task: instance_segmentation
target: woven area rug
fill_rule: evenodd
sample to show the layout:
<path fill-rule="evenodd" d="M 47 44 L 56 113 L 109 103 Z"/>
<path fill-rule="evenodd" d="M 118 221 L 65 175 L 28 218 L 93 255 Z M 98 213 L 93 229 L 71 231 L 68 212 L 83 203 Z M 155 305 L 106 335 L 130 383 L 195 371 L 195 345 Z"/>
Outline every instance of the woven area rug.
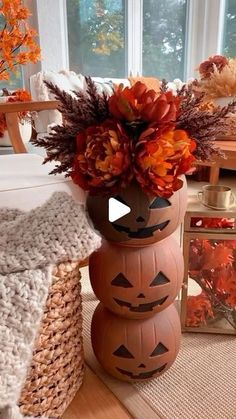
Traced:
<path fill-rule="evenodd" d="M 87 363 L 91 368 L 110 389 L 127 409 L 135 419 L 236 419 L 236 338 L 231 336 L 204 334 L 184 334 L 180 353 L 174 365 L 161 377 L 145 383 L 127 384 L 112 378 L 105 373 L 96 360 L 91 347 L 90 338 L 90 325 L 93 312 L 98 302 L 92 291 L 89 281 L 87 268 L 82 268 L 83 302 L 85 357 Z"/>

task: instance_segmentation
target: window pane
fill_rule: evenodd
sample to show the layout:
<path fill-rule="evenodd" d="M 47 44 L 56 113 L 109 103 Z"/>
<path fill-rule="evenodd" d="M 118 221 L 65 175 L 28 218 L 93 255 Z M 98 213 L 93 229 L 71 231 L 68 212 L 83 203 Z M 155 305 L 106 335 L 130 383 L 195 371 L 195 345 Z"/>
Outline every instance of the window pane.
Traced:
<path fill-rule="evenodd" d="M 184 79 L 184 73 L 185 44 L 186 22 L 186 0 L 143 0 L 143 75 L 148 76 L 153 76 L 170 80 L 177 78 Z"/>
<path fill-rule="evenodd" d="M 96 76 L 119 77 L 125 77 L 125 71 L 125 0 L 67 0 L 68 44 L 69 42 L 69 55 L 70 69 L 87 75 Z"/>
<path fill-rule="evenodd" d="M 0 81 L 0 89 L 5 88 L 9 89 L 10 90 L 15 90 L 22 87 L 23 86 L 23 82 L 22 67 L 20 66 L 18 66 L 16 71 L 10 73 L 10 80 L 6 81 L 7 80 Z M 0 14 L 0 31 L 3 29 L 5 22 L 4 18 Z"/>
<path fill-rule="evenodd" d="M 235 0 L 226 0 L 225 19 L 224 33 L 223 48 L 223 54 L 224 54 L 230 57 L 235 57 L 236 55 L 236 4 Z"/>

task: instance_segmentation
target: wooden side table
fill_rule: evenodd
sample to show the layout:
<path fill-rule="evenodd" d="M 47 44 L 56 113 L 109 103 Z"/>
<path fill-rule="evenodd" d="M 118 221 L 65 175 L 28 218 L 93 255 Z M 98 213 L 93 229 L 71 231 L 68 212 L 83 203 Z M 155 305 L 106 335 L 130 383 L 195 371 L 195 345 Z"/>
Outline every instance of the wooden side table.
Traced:
<path fill-rule="evenodd" d="M 29 111 L 54 110 L 58 108 L 60 102 L 55 100 L 56 101 L 38 101 L 24 102 L 4 103 L 0 103 L 0 112 L 4 113 L 5 115 L 7 127 L 11 143 L 15 153 L 27 153 L 27 150 L 23 142 L 19 128 L 18 112 Z"/>
<path fill-rule="evenodd" d="M 235 169 L 236 171 L 236 138 L 235 136 L 235 140 L 218 140 L 215 142 L 216 146 L 220 148 L 225 155 L 226 158 L 218 157 L 216 157 L 214 162 L 198 162 L 198 165 L 207 166 L 211 167 L 210 168 L 210 178 L 209 183 L 214 185 L 218 183 L 219 179 L 219 176 L 220 168 L 231 169 Z"/>

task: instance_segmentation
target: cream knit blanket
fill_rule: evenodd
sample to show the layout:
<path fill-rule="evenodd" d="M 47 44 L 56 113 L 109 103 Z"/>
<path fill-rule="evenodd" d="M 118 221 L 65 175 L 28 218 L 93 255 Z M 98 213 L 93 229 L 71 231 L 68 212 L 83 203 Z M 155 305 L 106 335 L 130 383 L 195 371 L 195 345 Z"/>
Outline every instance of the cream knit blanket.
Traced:
<path fill-rule="evenodd" d="M 82 260 L 99 247 L 101 240 L 88 223 L 85 211 L 82 205 L 76 203 L 68 194 L 61 192 L 56 192 L 45 204 L 27 213 L 5 208 L 0 209 L 0 419 L 19 419 L 23 417 L 17 405 L 27 374 L 27 370 L 30 365 L 34 342 L 36 337 L 51 281 L 52 265 L 71 260 Z"/>

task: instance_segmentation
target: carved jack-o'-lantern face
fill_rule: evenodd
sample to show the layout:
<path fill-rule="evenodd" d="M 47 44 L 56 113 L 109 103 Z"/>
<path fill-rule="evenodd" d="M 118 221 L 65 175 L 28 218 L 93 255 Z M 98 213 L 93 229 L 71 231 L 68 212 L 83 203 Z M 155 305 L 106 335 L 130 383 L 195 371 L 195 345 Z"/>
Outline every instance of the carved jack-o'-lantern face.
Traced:
<path fill-rule="evenodd" d="M 179 350 L 181 330 L 178 314 L 174 306 L 170 306 L 163 312 L 158 313 L 148 319 L 142 320 L 127 320 L 113 314 L 100 303 L 96 309 L 93 316 L 91 333 L 93 349 L 97 358 L 105 370 L 117 378 L 126 381 L 146 380 L 158 376 L 167 370 L 175 360 Z"/>
<path fill-rule="evenodd" d="M 168 199 L 153 196 L 145 194 L 138 185 L 134 183 L 122 190 L 115 198 L 119 201 L 128 206 L 132 210 L 128 214 L 113 222 L 109 222 L 108 213 L 109 201 L 109 197 L 95 196 L 89 196 L 87 200 L 87 205 L 88 211 L 96 229 L 108 240 L 115 241 L 131 246 L 139 246 L 154 243 L 163 239 L 173 233 L 179 224 L 183 219 L 186 208 L 186 182 L 184 179 L 182 188 L 176 192 Z"/>
<path fill-rule="evenodd" d="M 173 238 L 167 238 L 163 241 L 144 248 L 133 248 L 117 246 L 108 242 L 104 241 L 101 248 L 92 254 L 90 258 L 89 270 L 91 283 L 94 291 L 99 300 L 108 308 L 119 315 L 130 318 L 144 318 L 162 310 L 174 301 L 180 289 L 183 278 L 183 259 L 181 251 Z"/>

